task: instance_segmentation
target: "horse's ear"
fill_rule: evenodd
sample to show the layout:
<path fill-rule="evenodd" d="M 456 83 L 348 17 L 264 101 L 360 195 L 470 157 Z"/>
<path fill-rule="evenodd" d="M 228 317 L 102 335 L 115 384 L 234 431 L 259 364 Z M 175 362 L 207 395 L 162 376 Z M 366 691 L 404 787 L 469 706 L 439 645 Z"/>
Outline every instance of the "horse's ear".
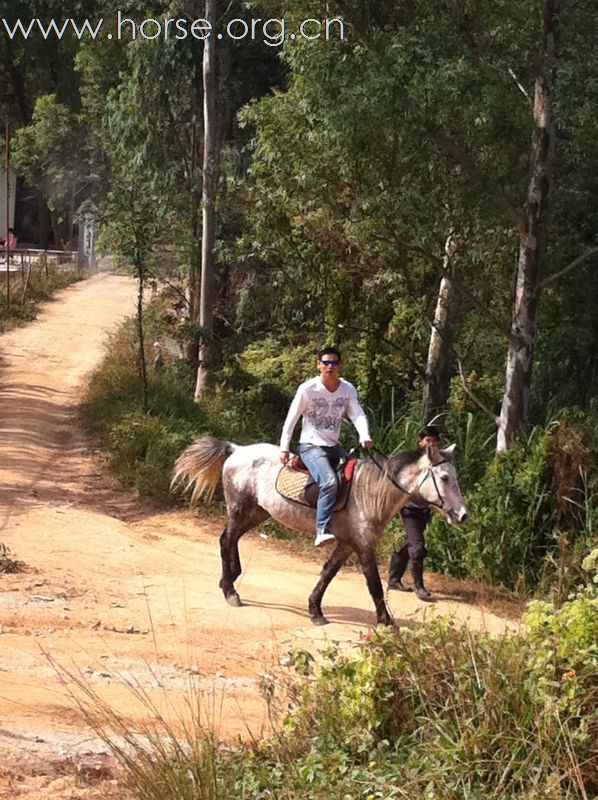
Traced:
<path fill-rule="evenodd" d="M 439 453 L 438 449 L 435 445 L 427 444 L 425 450 L 428 458 L 431 464 L 434 464 L 439 458 Z"/>
<path fill-rule="evenodd" d="M 455 451 L 456 447 L 456 443 L 453 443 L 447 447 L 443 448 L 443 452 L 447 454 L 451 454 Z"/>

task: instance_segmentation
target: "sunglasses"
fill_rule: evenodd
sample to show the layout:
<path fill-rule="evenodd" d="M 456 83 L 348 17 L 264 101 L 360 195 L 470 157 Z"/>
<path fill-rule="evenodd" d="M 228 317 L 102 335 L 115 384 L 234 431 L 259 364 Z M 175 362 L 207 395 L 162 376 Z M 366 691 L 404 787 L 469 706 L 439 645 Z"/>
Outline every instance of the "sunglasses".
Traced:
<path fill-rule="evenodd" d="M 340 363 L 339 360 L 321 360 L 321 364 L 326 367 L 328 366 L 335 367 L 339 366 Z"/>

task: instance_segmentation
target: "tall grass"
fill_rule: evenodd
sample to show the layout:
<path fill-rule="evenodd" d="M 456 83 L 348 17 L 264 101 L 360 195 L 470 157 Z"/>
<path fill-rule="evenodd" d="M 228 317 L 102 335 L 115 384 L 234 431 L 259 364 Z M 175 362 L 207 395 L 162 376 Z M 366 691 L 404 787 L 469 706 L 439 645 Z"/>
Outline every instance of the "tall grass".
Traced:
<path fill-rule="evenodd" d="M 577 653 L 574 633 L 555 651 L 551 635 L 573 619 L 590 620 L 589 596 L 584 607 L 570 611 L 552 627 L 550 612 L 536 613 L 532 640 L 522 636 L 492 640 L 439 620 L 416 631 L 377 632 L 348 655 L 331 646 L 319 667 L 302 652 L 291 658 L 302 676 L 290 684 L 283 678 L 272 677 L 265 692 L 273 708 L 282 707 L 285 715 L 271 739 L 228 748 L 216 742 L 206 723 L 202 696 L 191 688 L 185 712 L 171 722 L 138 685 L 131 685 L 132 694 L 146 707 L 148 722 L 135 728 L 103 702 L 80 675 L 67 675 L 78 706 L 118 760 L 133 797 L 145 800 L 302 800 L 309 798 L 352 800 L 512 800 L 516 798 L 559 800 L 587 800 L 598 791 L 596 704 L 598 680 L 597 665 L 587 638 Z"/>

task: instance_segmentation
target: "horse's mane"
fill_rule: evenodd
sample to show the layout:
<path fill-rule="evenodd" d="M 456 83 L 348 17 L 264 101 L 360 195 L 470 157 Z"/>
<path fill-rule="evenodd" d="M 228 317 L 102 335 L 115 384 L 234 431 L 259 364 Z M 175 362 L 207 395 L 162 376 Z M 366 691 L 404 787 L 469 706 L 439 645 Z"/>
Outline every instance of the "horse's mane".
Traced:
<path fill-rule="evenodd" d="M 360 468 L 356 476 L 356 487 L 361 505 L 368 516 L 379 518 L 383 517 L 389 505 L 393 504 L 401 493 L 395 483 L 400 483 L 395 476 L 405 468 L 418 462 L 425 455 L 425 450 L 420 447 L 415 450 L 405 451 L 389 457 L 376 456 L 376 463 L 372 460 L 365 459 L 360 461 Z"/>

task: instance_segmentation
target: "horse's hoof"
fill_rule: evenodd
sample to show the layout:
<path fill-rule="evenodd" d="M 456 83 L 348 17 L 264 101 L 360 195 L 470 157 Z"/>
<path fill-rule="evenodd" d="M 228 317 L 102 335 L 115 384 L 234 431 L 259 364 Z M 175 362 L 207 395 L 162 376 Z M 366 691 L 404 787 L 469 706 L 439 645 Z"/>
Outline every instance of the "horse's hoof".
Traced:
<path fill-rule="evenodd" d="M 242 607 L 242 602 L 238 594 L 236 593 L 231 594 L 226 597 L 226 600 L 229 605 L 233 607 Z"/>
<path fill-rule="evenodd" d="M 398 631 L 398 625 L 396 625 L 393 619 L 389 617 L 389 618 L 382 620 L 378 620 L 376 624 L 376 628 L 397 629 Z"/>
<path fill-rule="evenodd" d="M 320 616 L 312 616 L 311 619 L 312 623 L 316 626 L 321 626 L 329 624 L 329 620 L 322 615 L 318 615 Z"/>

